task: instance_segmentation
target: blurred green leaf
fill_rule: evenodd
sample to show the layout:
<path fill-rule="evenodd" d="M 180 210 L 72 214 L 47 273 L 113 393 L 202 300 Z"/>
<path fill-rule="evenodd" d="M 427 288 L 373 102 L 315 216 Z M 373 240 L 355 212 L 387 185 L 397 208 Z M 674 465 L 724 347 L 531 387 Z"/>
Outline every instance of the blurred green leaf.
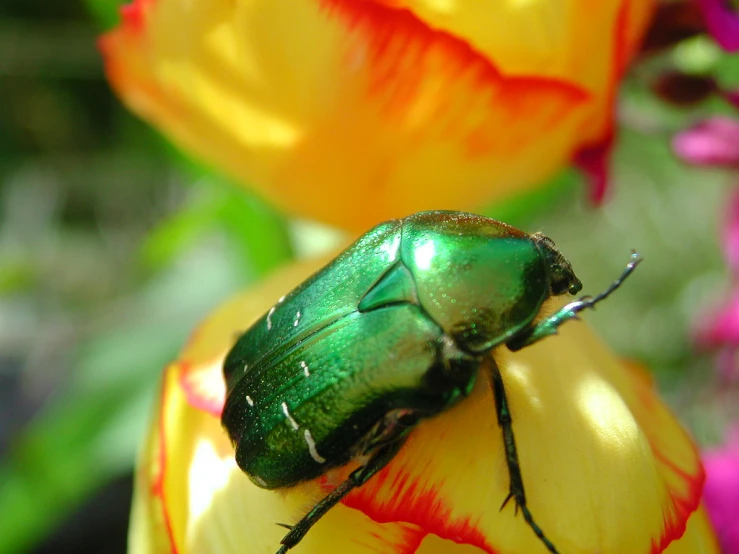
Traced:
<path fill-rule="evenodd" d="M 248 265 L 258 276 L 263 276 L 272 270 L 293 258 L 293 249 L 285 217 L 268 208 L 262 203 L 240 190 L 230 188 L 224 192 L 218 212 L 219 220 L 229 234 L 241 256 L 243 264 Z"/>
<path fill-rule="evenodd" d="M 214 226 L 218 202 L 211 199 L 205 200 L 199 199 L 186 203 L 173 214 L 161 221 L 145 238 L 142 248 L 143 259 L 147 266 L 156 271 L 171 264 L 175 259 L 194 246 L 197 241 Z"/>
<path fill-rule="evenodd" d="M 106 359 L 95 370 L 100 373 L 115 374 L 115 365 L 125 364 L 133 377 L 123 381 L 112 381 L 85 393 L 79 391 L 69 392 L 47 408 L 12 446 L 10 453 L 0 464 L 0 518 L 3 522 L 3 531 L 0 535 L 0 552 L 11 553 L 24 551 L 32 545 L 89 493 L 131 466 L 131 455 L 134 451 L 149 410 L 146 406 L 152 393 L 148 380 L 140 379 L 140 371 L 157 375 L 176 349 L 180 339 L 177 330 L 148 329 L 142 326 L 126 337 L 133 329 L 122 331 L 120 348 L 107 350 Z M 123 423 L 134 428 L 120 432 Z"/>
<path fill-rule="evenodd" d="M 150 403 L 163 369 L 175 356 L 200 319 L 227 295 L 240 286 L 241 278 L 226 251 L 196 249 L 175 265 L 160 273 L 137 290 L 133 296 L 110 305 L 94 316 L 83 331 L 90 334 L 75 350 L 69 363 L 74 369 L 71 379 L 13 443 L 8 454 L 0 462 L 0 520 L 4 524 L 0 536 L 0 553 L 23 552 L 44 535 L 90 493 L 112 478 L 132 467 L 134 454 L 150 415 Z"/>
<path fill-rule="evenodd" d="M 24 261 L 0 261 L 0 296 L 19 291 L 27 288 L 33 283 L 34 271 L 32 264 Z"/>
<path fill-rule="evenodd" d="M 85 4 L 89 12 L 103 29 L 109 29 L 115 26 L 120 20 L 120 7 L 131 2 L 128 0 L 85 0 Z"/>
<path fill-rule="evenodd" d="M 704 74 L 712 70 L 723 56 L 720 47 L 708 36 L 700 35 L 680 42 L 671 53 L 676 68 L 685 73 Z"/>
<path fill-rule="evenodd" d="M 146 238 L 142 250 L 144 261 L 150 268 L 157 269 L 172 263 L 174 259 L 209 235 L 220 230 L 230 239 L 235 255 L 246 279 L 263 276 L 276 267 L 293 258 L 293 250 L 285 218 L 256 199 L 248 193 L 220 180 L 216 177 L 205 177 L 192 185 L 190 200 L 185 202 L 176 212 L 161 222 Z"/>

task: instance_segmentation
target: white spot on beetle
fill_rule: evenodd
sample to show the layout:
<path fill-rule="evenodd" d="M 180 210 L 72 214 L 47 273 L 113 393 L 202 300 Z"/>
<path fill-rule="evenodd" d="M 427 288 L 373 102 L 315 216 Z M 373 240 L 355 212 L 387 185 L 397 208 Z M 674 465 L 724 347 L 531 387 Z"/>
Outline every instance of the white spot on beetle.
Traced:
<path fill-rule="evenodd" d="M 420 269 L 424 270 L 429 269 L 436 254 L 436 243 L 430 239 L 423 242 L 415 248 L 413 255 L 415 265 Z"/>
<path fill-rule="evenodd" d="M 283 302 L 285 300 L 286 296 L 284 295 L 279 298 L 277 303 L 279 304 Z"/>
<path fill-rule="evenodd" d="M 455 341 L 452 337 L 447 334 L 443 334 L 442 336 L 442 340 L 444 347 L 445 351 L 452 351 L 456 349 L 457 349 L 457 345 Z"/>
<path fill-rule="evenodd" d="M 297 327 L 300 321 L 301 317 L 301 311 L 299 310 L 296 314 L 295 319 L 293 325 L 295 327 Z"/>
<path fill-rule="evenodd" d="M 317 452 L 315 440 L 313 438 L 309 430 L 305 428 L 304 433 L 304 437 L 306 442 L 308 446 L 309 452 L 312 458 L 318 463 L 322 464 L 326 462 L 326 459 L 324 458 Z"/>
<path fill-rule="evenodd" d="M 379 251 L 384 254 L 385 262 L 391 262 L 396 260 L 401 238 L 400 234 L 398 234 L 393 237 L 392 241 L 388 243 L 384 243 L 379 247 Z"/>
<path fill-rule="evenodd" d="M 252 480 L 259 486 L 263 488 L 267 488 L 267 483 L 261 478 L 257 476 L 252 476 Z"/>
<path fill-rule="evenodd" d="M 246 400 L 249 406 L 252 407 L 254 406 L 254 402 L 252 398 L 248 395 L 246 396 Z"/>
<path fill-rule="evenodd" d="M 272 323 L 271 318 L 274 313 L 276 309 L 275 305 L 274 307 L 271 307 L 267 315 L 266 321 L 268 330 L 271 330 L 272 326 Z"/>
<path fill-rule="evenodd" d="M 288 406 L 284 401 L 282 404 L 282 410 L 290 424 L 294 430 L 298 430 L 299 429 L 299 425 L 289 412 Z"/>
<path fill-rule="evenodd" d="M 304 373 L 306 377 L 309 377 L 310 376 L 310 372 L 308 367 L 305 361 L 301 361 L 300 364 L 301 368 L 302 368 Z"/>
<path fill-rule="evenodd" d="M 243 368 L 243 372 L 246 373 L 248 369 L 248 363 L 245 363 Z"/>

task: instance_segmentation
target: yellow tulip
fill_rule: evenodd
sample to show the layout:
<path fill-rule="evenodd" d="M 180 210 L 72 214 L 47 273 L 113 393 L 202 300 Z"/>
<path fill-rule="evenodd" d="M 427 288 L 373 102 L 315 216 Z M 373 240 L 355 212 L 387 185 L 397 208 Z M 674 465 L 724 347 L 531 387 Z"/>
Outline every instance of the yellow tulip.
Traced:
<path fill-rule="evenodd" d="M 183 146 L 250 186 L 287 211 L 359 232 L 382 220 L 426 209 L 471 209 L 533 187 L 576 157 L 583 163 L 598 166 L 592 152 L 607 146 L 612 136 L 613 101 L 618 82 L 650 17 L 652 0 L 212 0 L 136 0 L 124 10 L 124 23 L 101 40 L 108 77 L 126 104 Z"/>
<path fill-rule="evenodd" d="M 652 390 L 651 382 L 639 368 L 619 362 L 581 323 L 568 322 L 558 335 L 514 353 L 498 349 L 494 353 L 507 387 L 529 506 L 538 522 L 562 554 L 718 554 L 718 547 L 700 502 L 704 475 L 694 444 Z M 320 266 L 319 262 L 304 262 L 283 269 L 266 282 L 230 301 L 208 318 L 164 375 L 161 399 L 140 462 L 136 481 L 129 550 L 132 554 L 274 554 L 285 531 L 275 523 L 293 524 L 350 470 L 343 467 L 320 479 L 287 490 L 271 491 L 258 488 L 236 466 L 232 447 L 218 420 L 225 393 L 220 365 L 236 334 L 242 331 L 283 295 Z M 471 396 L 451 409 L 418 425 L 394 461 L 320 520 L 291 554 L 317 553 L 520 554 L 545 553 L 545 549 L 511 505 L 499 509 L 509 490 L 503 447 L 488 384 L 482 376 Z"/>

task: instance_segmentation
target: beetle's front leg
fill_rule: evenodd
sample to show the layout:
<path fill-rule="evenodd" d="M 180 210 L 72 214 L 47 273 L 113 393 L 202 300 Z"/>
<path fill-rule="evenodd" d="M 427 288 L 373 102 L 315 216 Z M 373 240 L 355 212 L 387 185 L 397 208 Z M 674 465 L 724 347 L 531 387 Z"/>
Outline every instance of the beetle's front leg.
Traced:
<path fill-rule="evenodd" d="M 513 337 L 506 344 L 511 351 L 516 351 L 537 342 L 542 339 L 557 333 L 558 327 L 567 321 L 578 318 L 578 312 L 588 308 L 592 308 L 598 303 L 606 298 L 623 284 L 625 280 L 642 260 L 638 253 L 632 251 L 631 258 L 621 275 L 603 292 L 593 297 L 585 296 L 566 305 L 550 316 Z"/>
<path fill-rule="evenodd" d="M 512 425 L 512 420 L 501 374 L 495 361 L 491 359 L 490 379 L 495 401 L 497 419 L 502 431 L 507 466 L 510 480 L 509 493 L 500 508 L 502 510 L 512 498 L 516 505 L 516 511 L 520 509 L 526 522 L 551 553 L 558 554 L 556 548 L 549 540 L 535 521 L 527 506 L 523 482 Z"/>
<path fill-rule="evenodd" d="M 388 463 L 398 453 L 405 440 L 399 439 L 376 449 L 366 464 L 353 471 L 346 480 L 339 485 L 336 489 L 317 503 L 283 538 L 281 542 L 282 546 L 276 554 L 284 554 L 300 542 L 312 526 L 324 515 L 354 489 L 361 486 Z"/>

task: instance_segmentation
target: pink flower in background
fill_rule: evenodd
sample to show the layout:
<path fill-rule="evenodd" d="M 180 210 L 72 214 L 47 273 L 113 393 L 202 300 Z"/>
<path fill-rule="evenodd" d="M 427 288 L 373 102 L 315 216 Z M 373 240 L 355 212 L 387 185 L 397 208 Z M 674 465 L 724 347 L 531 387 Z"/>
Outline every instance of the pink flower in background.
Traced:
<path fill-rule="evenodd" d="M 739 364 L 736 359 L 739 352 L 739 271 L 739 187 L 735 187 L 729 194 L 725 224 L 722 233 L 724 255 L 734 281 L 733 291 L 719 306 L 700 317 L 697 324 L 694 337 L 698 348 L 718 351 L 716 362 L 719 379 L 724 383 L 739 383 Z M 723 116 L 715 116 L 701 121 L 675 135 L 672 144 L 674 152 L 687 163 L 698 166 L 713 167 L 739 171 L 739 119 Z M 733 105 L 739 105 L 739 90 L 717 90 L 725 99 Z"/>
<path fill-rule="evenodd" d="M 731 6 L 730 0 L 697 0 L 698 6 L 702 12 L 707 29 L 719 45 L 728 52 L 739 52 L 739 11 Z"/>
<path fill-rule="evenodd" d="M 702 121 L 678 133 L 673 140 L 673 148 L 678 156 L 687 162 L 695 165 L 729 167 L 739 169 L 739 120 L 733 118 L 716 116 Z"/>
<path fill-rule="evenodd" d="M 704 488 L 704 501 L 717 534 L 721 545 L 723 554 L 739 554 L 739 424 L 729 434 L 723 447 L 706 452 L 703 457 L 705 471 L 707 476 Z"/>
<path fill-rule="evenodd" d="M 694 336 L 698 348 L 717 350 L 716 363 L 720 384 L 739 384 L 739 187 L 735 186 L 729 193 L 722 235 L 724 256 L 732 277 L 732 290 L 720 305 L 700 318 Z M 739 554 L 739 423 L 728 434 L 724 445 L 704 453 L 703 460 L 706 478 L 703 494 L 704 503 L 719 540 L 722 554 Z M 676 134 L 671 143 L 675 154 L 688 164 L 733 170 L 735 182 L 739 183 L 739 119 L 725 116 L 714 116 L 698 122 Z M 664 74 L 655 82 L 654 93 L 675 106 L 688 107 L 699 103 L 716 94 L 739 110 L 739 89 L 724 89 L 713 75 L 693 75 L 674 72 Z M 734 8 L 731 0 L 697 0 L 692 6 L 700 10 L 705 28 L 720 47 L 729 52 L 739 52 L 739 8 Z M 697 20 L 688 3 L 675 2 L 665 4 L 672 17 L 668 25 L 655 35 L 652 50 L 659 51 L 661 43 L 672 44 L 698 33 Z"/>
<path fill-rule="evenodd" d="M 673 140 L 673 148 L 676 154 L 688 163 L 695 165 L 739 169 L 739 120 L 727 117 L 713 117 L 702 121 L 678 133 Z M 739 366 L 736 362 L 737 350 L 739 346 L 739 287 L 735 287 L 729 298 L 725 299 L 721 306 L 700 318 L 696 327 L 695 338 L 697 346 L 703 349 L 718 350 L 717 365 L 719 376 L 724 383 L 739 382 Z M 724 255 L 735 282 L 739 282 L 739 187 L 731 191 L 727 204 L 728 209 L 722 234 Z"/>
<path fill-rule="evenodd" d="M 699 348 L 719 351 L 717 358 L 717 368 L 720 379 L 725 383 L 739 383 L 739 366 L 736 362 L 737 350 L 739 346 L 739 288 L 735 285 L 730 297 L 723 302 L 721 306 L 705 315 L 698 322 L 695 334 L 696 343 Z M 728 204 L 728 211 L 722 239 L 725 258 L 728 266 L 732 273 L 735 283 L 739 281 L 739 188 L 732 191 Z"/>

